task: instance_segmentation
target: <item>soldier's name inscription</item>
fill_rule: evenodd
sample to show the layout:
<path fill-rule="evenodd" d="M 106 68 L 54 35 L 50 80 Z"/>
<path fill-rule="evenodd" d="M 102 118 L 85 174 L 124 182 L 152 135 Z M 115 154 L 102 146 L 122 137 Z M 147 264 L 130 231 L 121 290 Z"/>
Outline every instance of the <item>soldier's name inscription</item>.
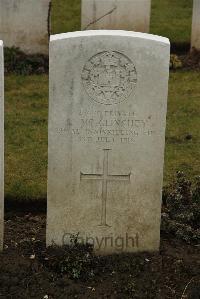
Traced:
<path fill-rule="evenodd" d="M 122 144 L 133 143 L 141 136 L 151 136 L 154 132 L 152 129 L 152 119 L 151 115 L 147 115 L 146 118 L 140 118 L 135 111 L 131 111 L 107 110 L 103 110 L 99 111 L 97 110 L 89 109 L 87 110 L 80 110 L 78 114 L 75 115 L 71 118 L 67 118 L 63 126 L 56 128 L 56 132 L 60 134 L 73 135 L 76 141 L 82 143 L 118 143 Z"/>

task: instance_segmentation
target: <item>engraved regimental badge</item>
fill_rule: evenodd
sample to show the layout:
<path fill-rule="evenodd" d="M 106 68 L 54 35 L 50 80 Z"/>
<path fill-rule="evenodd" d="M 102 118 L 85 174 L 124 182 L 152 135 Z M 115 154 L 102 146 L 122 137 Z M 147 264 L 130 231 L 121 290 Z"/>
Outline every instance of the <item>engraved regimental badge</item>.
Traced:
<path fill-rule="evenodd" d="M 136 86 L 137 78 L 137 74 L 136 69 L 132 61 L 125 55 L 115 51 L 105 51 L 95 55 L 88 60 L 85 65 L 82 72 L 82 81 L 85 89 L 90 98 L 96 102 L 101 104 L 108 105 L 117 104 L 127 99 Z"/>

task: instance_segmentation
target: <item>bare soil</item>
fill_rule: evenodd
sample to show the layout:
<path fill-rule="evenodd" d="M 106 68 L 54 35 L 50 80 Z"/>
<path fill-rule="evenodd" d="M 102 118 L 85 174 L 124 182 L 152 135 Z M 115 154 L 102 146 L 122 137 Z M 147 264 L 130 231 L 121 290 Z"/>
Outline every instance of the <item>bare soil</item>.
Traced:
<path fill-rule="evenodd" d="M 66 253 L 67 249 L 45 249 L 45 236 L 46 214 L 10 212 L 7 210 L 5 222 L 5 249 L 0 255 L 0 298 L 11 299 L 15 298 L 19 299 L 24 298 L 57 298 L 112 298 L 121 299 L 125 298 L 152 299 L 166 299 L 170 298 L 177 299 L 200 299 L 200 247 L 193 245 L 188 245 L 175 239 L 173 236 L 162 235 L 161 242 L 161 248 L 159 253 L 126 254 L 121 254 L 103 257 L 98 257 L 93 255 L 88 250 L 87 260 L 82 260 L 77 252 L 73 255 L 72 250 Z M 62 272 L 59 266 L 62 261 L 62 257 L 68 257 L 69 265 L 68 270 Z M 78 276 L 74 275 L 77 270 Z M 84 251 L 82 256 L 86 256 Z"/>

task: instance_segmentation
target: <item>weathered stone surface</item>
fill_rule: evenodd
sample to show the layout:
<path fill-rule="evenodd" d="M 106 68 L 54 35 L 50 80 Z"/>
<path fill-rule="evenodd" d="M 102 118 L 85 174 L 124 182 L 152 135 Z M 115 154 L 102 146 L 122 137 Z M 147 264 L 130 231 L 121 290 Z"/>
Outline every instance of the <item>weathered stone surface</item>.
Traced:
<path fill-rule="evenodd" d="M 124 251 L 158 250 L 160 238 L 161 195 L 163 171 L 163 163 L 165 136 L 165 125 L 167 102 L 169 58 L 170 47 L 168 39 L 146 34 L 122 31 L 106 31 L 96 30 L 56 35 L 51 37 L 50 48 L 50 97 L 49 122 L 48 199 L 47 244 L 54 242 L 60 245 L 69 242 L 70 236 L 79 233 L 79 241 L 83 240 L 94 244 L 96 252 L 102 254 Z"/>
<path fill-rule="evenodd" d="M 9 47 L 18 47 L 26 53 L 29 54 L 41 53 L 42 54 L 48 54 L 49 38 L 49 22 L 50 4 L 51 0 L 0 0 L 0 37 L 4 42 L 4 46 Z"/>
<path fill-rule="evenodd" d="M 82 0 L 82 15 L 81 20 L 82 26 L 82 30 L 91 29 L 97 29 L 128 30 L 142 32 L 149 32 L 150 17 L 151 11 L 151 0 Z"/>
<path fill-rule="evenodd" d="M 192 27 L 192 32 L 191 47 L 193 47 L 197 49 L 198 50 L 200 50 L 200 0 L 193 0 L 193 10 Z"/>
<path fill-rule="evenodd" d="M 0 41 L 0 250 L 4 249 L 3 248 L 3 231 L 4 213 L 4 72 L 3 47 L 3 43 L 4 42 Z"/>

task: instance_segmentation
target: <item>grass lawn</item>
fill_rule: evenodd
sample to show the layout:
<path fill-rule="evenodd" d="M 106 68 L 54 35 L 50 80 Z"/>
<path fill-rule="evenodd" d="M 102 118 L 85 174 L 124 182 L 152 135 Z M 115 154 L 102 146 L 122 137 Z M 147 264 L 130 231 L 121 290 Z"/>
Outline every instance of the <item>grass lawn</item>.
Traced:
<path fill-rule="evenodd" d="M 6 133 L 5 144 L 6 148 L 5 165 L 5 192 L 6 198 L 25 199 L 46 199 L 47 145 L 47 127 L 48 105 L 48 75 L 20 76 L 9 75 L 5 79 L 5 127 Z M 181 71 L 170 74 L 169 95 L 167 126 L 165 162 L 165 175 L 164 182 L 167 184 L 172 181 L 174 175 L 177 170 L 184 170 L 191 178 L 198 173 L 200 167 L 199 150 L 200 130 L 199 132 L 200 122 L 199 114 L 200 108 L 200 73 L 192 71 L 189 72 Z M 191 139 L 186 139 L 189 134 Z"/>
<path fill-rule="evenodd" d="M 45 198 L 46 194 L 46 184 L 47 154 L 47 128 L 48 106 L 48 78 L 46 75 L 34 76 L 16 76 L 12 75 L 5 78 L 5 154 L 5 195 L 7 198 L 28 199 L 32 199 Z"/>
<path fill-rule="evenodd" d="M 154 34 L 165 36 L 169 38 L 171 42 L 176 43 L 189 43 L 191 34 L 192 10 L 192 0 L 152 0 L 151 21 L 151 27 L 150 32 Z M 52 34 L 80 30 L 80 24 L 81 22 L 80 18 L 81 8 L 81 0 L 52 0 Z"/>
<path fill-rule="evenodd" d="M 184 171 L 191 178 L 196 175 L 199 175 L 200 163 L 199 153 L 200 145 L 200 119 L 199 115 L 200 107 L 200 73 L 191 71 L 187 72 L 182 72 L 170 73 L 168 109 L 167 120 L 166 142 L 164 183 L 167 184 L 173 180 L 174 173 L 178 170 Z"/>

